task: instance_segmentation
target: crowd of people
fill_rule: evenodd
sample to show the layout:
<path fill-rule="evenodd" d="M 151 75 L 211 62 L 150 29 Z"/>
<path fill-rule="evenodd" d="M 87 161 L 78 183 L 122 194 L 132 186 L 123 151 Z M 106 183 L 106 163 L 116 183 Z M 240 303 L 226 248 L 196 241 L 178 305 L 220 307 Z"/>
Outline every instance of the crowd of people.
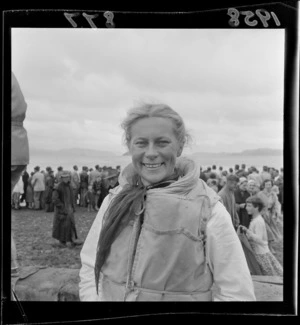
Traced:
<path fill-rule="evenodd" d="M 246 170 L 246 164 L 225 170 L 221 166 L 217 169 L 216 164 L 203 170 L 200 166 L 200 178 L 220 196 L 224 205 L 231 216 L 233 225 L 236 231 L 250 234 L 250 225 L 252 217 L 247 208 L 247 199 L 256 196 L 264 203 L 261 213 L 266 228 L 268 247 L 272 255 L 275 251 L 273 247 L 282 237 L 279 227 L 282 221 L 283 197 L 283 168 L 279 170 L 271 167 L 263 166 L 261 173 L 256 167 L 252 166 Z M 96 165 L 94 169 L 83 165 L 81 173 L 75 164 L 72 171 L 66 171 L 60 166 L 55 174 L 51 167 L 42 170 L 37 165 L 29 175 L 26 169 L 12 191 L 12 209 L 20 209 L 20 202 L 26 202 L 26 208 L 36 210 L 44 210 L 48 212 L 53 212 L 57 206 L 57 193 L 58 185 L 62 182 L 64 173 L 70 177 L 70 184 L 72 192 L 74 206 L 86 207 L 88 212 L 98 211 L 109 190 L 119 185 L 118 178 L 120 171 L 120 165 L 115 168 Z M 65 242 L 60 240 L 60 235 L 55 236 L 59 241 L 61 247 L 65 247 Z M 54 222 L 54 232 L 61 227 L 56 227 Z M 253 239 L 253 234 L 248 236 L 249 240 Z M 258 268 L 252 268 L 254 274 Z M 76 239 L 72 239 L 73 244 Z M 275 267 L 278 271 L 277 264 Z"/>
<path fill-rule="evenodd" d="M 82 171 L 78 173 L 78 166 L 74 164 L 72 172 L 65 170 L 60 166 L 55 174 L 51 167 L 47 167 L 45 171 L 36 166 L 30 176 L 25 169 L 18 182 L 15 186 L 12 193 L 12 209 L 20 209 L 20 202 L 26 201 L 26 208 L 34 210 L 44 210 L 47 212 L 54 212 L 52 237 L 58 241 L 53 245 L 62 248 L 67 247 L 71 248 L 77 245 L 82 245 L 84 242 L 78 239 L 75 222 L 74 215 L 77 206 L 85 207 L 89 211 L 98 211 L 104 199 L 110 190 L 118 185 L 118 178 L 120 171 L 120 165 L 115 168 L 96 165 L 94 170 L 90 169 L 86 166 L 82 166 Z"/>
<path fill-rule="evenodd" d="M 200 171 L 200 178 L 204 180 L 207 184 L 217 192 L 231 217 L 233 225 L 240 237 L 245 234 L 247 238 L 243 237 L 242 242 L 249 268 L 251 273 L 257 275 L 261 274 L 268 275 L 282 275 L 283 272 L 281 264 L 276 260 L 274 246 L 283 239 L 281 232 L 283 216 L 283 168 L 279 170 L 272 167 L 263 166 L 261 173 L 256 167 L 252 166 L 246 170 L 246 165 L 242 163 L 241 167 L 236 164 L 234 169 L 224 170 L 221 165 L 217 171 L 216 165 Z M 256 213 L 252 211 L 257 208 Z"/>
<path fill-rule="evenodd" d="M 247 201 L 253 205 L 251 198 L 258 197 L 263 204 L 263 208 L 259 211 L 263 219 L 266 230 L 267 246 L 268 250 L 271 254 L 271 260 L 274 261 L 274 245 L 283 238 L 279 228 L 281 226 L 283 206 L 283 168 L 279 170 L 271 167 L 263 166 L 261 173 L 256 167 L 252 166 L 246 170 L 246 164 L 225 170 L 221 166 L 217 169 L 216 164 L 203 170 L 200 166 L 200 178 L 220 196 L 224 205 L 231 216 L 233 225 L 240 236 L 242 231 L 247 234 L 253 248 L 256 245 L 259 252 L 259 240 L 256 244 L 250 226 L 253 217 L 247 207 Z M 59 211 L 57 200 L 58 186 L 64 179 L 63 175 L 68 175 L 72 192 L 74 206 L 86 207 L 88 212 L 98 211 L 109 190 L 119 185 L 118 178 L 120 171 L 120 165 L 115 168 L 96 165 L 94 169 L 83 165 L 81 173 L 75 164 L 72 171 L 66 171 L 60 166 L 55 174 L 51 167 L 41 170 L 37 165 L 30 174 L 25 170 L 12 192 L 12 209 L 20 209 L 20 202 L 26 202 L 27 209 L 39 210 L 43 209 L 47 212 L 54 212 L 56 206 Z M 54 221 L 53 232 L 53 237 L 59 240 L 59 247 L 65 247 L 65 242 L 57 231 L 60 227 Z M 273 268 L 268 263 L 268 274 L 282 274 L 280 267 L 275 261 Z M 244 250 L 250 267 L 253 263 L 253 258 L 248 254 L 248 250 Z M 251 267 L 252 273 L 260 274 L 262 267 Z M 76 239 L 73 235 L 71 242 L 76 244 Z M 76 234 L 75 222 L 73 222 L 75 231 L 72 232 Z"/>
<path fill-rule="evenodd" d="M 44 210 L 47 212 L 54 212 L 53 192 L 61 181 L 61 176 L 65 171 L 62 166 L 58 166 L 56 174 L 50 166 L 43 170 L 37 165 L 29 175 L 26 168 L 22 173 L 22 175 L 13 190 L 11 203 L 12 209 L 19 210 L 22 202 L 25 208 L 36 210 Z M 120 165 L 115 168 L 96 165 L 94 169 L 83 165 L 81 173 L 79 171 L 78 166 L 74 165 L 72 171 L 67 171 L 70 176 L 70 181 L 73 193 L 75 204 L 82 207 L 86 207 L 90 211 L 98 211 L 104 198 L 110 189 L 118 185 L 118 176 L 120 172 Z"/>

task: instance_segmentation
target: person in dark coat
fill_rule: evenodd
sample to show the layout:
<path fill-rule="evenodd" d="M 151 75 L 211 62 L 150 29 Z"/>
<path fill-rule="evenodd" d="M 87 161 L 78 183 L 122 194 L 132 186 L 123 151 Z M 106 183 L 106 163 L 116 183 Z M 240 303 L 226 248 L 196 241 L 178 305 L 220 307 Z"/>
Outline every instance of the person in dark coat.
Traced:
<path fill-rule="evenodd" d="M 218 193 L 222 200 L 222 202 L 226 209 L 230 215 L 231 216 L 233 225 L 236 230 L 240 223 L 239 218 L 237 211 L 237 206 L 235 200 L 234 192 L 236 189 L 239 179 L 236 175 L 227 175 L 227 180 L 225 185 Z"/>
<path fill-rule="evenodd" d="M 87 170 L 88 172 L 88 167 L 84 166 L 82 167 L 82 171 L 79 176 L 80 178 L 80 206 L 82 207 L 86 207 L 87 205 L 85 199 L 86 192 L 88 191 L 88 180 L 89 176 Z"/>
<path fill-rule="evenodd" d="M 101 184 L 101 192 L 98 201 L 98 207 L 100 208 L 102 203 L 104 199 L 108 194 L 110 189 L 112 189 L 119 185 L 118 180 L 119 173 L 117 170 L 113 169 L 110 170 L 109 169 L 103 178 Z"/>
<path fill-rule="evenodd" d="M 240 177 L 237 189 L 234 192 L 235 200 L 238 208 L 238 212 L 240 223 L 240 225 L 244 226 L 248 229 L 250 222 L 250 218 L 247 212 L 246 207 L 246 200 L 250 195 L 250 194 L 247 190 L 247 182 L 248 184 L 247 178 L 243 177 Z"/>
<path fill-rule="evenodd" d="M 24 186 L 24 191 L 21 197 L 20 202 L 23 202 L 25 199 L 25 203 L 26 201 L 26 194 L 28 183 L 29 175 L 27 171 L 27 169 L 26 167 L 22 175 L 22 179 Z M 26 203 L 26 207 L 28 207 L 28 204 Z"/>
<path fill-rule="evenodd" d="M 48 212 L 52 212 L 54 211 L 54 207 L 52 199 L 52 197 L 55 181 L 54 173 L 53 173 L 52 169 L 47 169 L 48 172 L 46 176 L 45 185 L 45 211 Z"/>
<path fill-rule="evenodd" d="M 53 223 L 53 228 L 52 237 L 59 241 L 58 247 L 72 247 L 83 244 L 83 242 L 78 240 L 74 217 L 75 207 L 74 197 L 72 188 L 70 184 L 70 172 L 64 171 L 61 175 L 61 181 L 54 190 L 52 197 L 53 203 L 55 207 L 55 211 Z"/>

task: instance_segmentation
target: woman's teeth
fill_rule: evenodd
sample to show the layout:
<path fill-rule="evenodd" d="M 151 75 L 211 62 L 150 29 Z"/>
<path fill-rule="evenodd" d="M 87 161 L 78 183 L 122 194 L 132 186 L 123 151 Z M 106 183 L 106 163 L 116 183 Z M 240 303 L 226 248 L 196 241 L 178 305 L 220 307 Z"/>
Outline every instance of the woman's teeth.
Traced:
<path fill-rule="evenodd" d="M 148 168 L 156 168 L 161 166 L 162 164 L 163 163 L 157 164 L 146 164 L 144 163 L 143 165 Z"/>

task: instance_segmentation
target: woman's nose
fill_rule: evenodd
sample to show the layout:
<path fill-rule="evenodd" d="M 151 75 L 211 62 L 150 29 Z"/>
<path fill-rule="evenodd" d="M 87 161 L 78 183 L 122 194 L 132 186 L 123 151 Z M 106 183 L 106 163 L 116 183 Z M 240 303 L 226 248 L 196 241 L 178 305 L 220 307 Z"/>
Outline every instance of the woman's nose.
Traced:
<path fill-rule="evenodd" d="M 158 153 L 156 148 L 155 145 L 151 144 L 148 145 L 150 146 L 148 146 L 146 151 L 145 154 L 146 157 L 151 159 L 152 157 L 152 159 L 156 157 L 157 157 Z"/>

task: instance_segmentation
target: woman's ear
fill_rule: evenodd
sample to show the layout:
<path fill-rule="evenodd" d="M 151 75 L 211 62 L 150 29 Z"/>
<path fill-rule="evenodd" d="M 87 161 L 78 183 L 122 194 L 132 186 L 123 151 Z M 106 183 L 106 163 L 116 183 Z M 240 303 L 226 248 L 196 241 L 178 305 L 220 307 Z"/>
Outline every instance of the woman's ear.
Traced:
<path fill-rule="evenodd" d="M 179 148 L 177 152 L 177 157 L 180 157 L 182 153 L 183 149 L 183 146 L 185 145 L 181 144 L 180 143 Z"/>

